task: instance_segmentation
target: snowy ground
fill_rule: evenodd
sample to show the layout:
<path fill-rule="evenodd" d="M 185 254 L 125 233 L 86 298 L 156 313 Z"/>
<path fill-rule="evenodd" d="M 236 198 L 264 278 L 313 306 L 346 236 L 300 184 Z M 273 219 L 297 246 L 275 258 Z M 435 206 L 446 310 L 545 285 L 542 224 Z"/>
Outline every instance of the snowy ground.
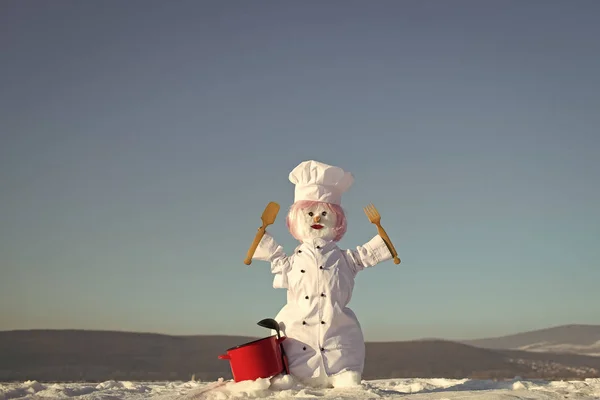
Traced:
<path fill-rule="evenodd" d="M 477 380 L 421 379 L 394 379 L 363 381 L 362 387 L 343 389 L 316 389 L 281 383 L 278 390 L 268 379 L 246 382 L 173 382 L 122 382 L 110 381 L 98 384 L 86 383 L 64 383 L 44 384 L 34 381 L 18 383 L 0 383 L 0 400 L 17 399 L 59 399 L 90 400 L 95 399 L 116 400 L 120 399 L 135 400 L 148 398 L 166 400 L 198 400 L 202 399 L 221 400 L 240 398 L 285 399 L 459 399 L 481 399 L 486 400 L 509 399 L 600 399 L 600 378 L 577 381 L 538 381 L 516 380 L 500 382 Z"/>

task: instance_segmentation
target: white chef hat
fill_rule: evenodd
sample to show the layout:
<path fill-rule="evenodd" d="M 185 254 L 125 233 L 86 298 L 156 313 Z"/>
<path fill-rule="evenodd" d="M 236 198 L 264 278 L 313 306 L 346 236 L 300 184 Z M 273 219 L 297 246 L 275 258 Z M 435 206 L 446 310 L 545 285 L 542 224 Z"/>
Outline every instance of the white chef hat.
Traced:
<path fill-rule="evenodd" d="M 307 200 L 320 201 L 340 205 L 342 193 L 348 190 L 354 181 L 353 175 L 338 167 L 328 165 L 324 163 L 312 160 L 308 160 L 301 163 L 290 172 L 289 179 L 295 185 L 295 197 L 294 202 L 302 200 Z"/>

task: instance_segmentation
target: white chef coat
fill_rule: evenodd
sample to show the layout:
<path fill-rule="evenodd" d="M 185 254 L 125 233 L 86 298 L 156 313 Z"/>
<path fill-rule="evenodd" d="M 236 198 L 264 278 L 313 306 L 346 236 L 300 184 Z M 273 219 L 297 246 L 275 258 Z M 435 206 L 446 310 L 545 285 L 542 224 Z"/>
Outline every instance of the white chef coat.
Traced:
<path fill-rule="evenodd" d="M 291 256 L 285 254 L 282 247 L 276 243 L 271 235 L 265 233 L 252 259 L 271 262 L 271 271 L 274 275 L 273 288 L 287 288 L 287 304 L 283 307 L 275 318 L 278 322 L 283 333 L 287 338 L 283 343 L 288 359 L 291 374 L 301 379 L 319 378 L 324 373 L 329 377 L 345 371 L 356 371 L 362 374 L 364 366 L 365 348 L 361 327 L 354 312 L 346 306 L 352 298 L 355 276 L 361 270 L 393 258 L 382 238 L 378 235 L 362 246 L 357 246 L 355 250 L 341 250 L 335 242 L 317 238 L 299 245 Z"/>

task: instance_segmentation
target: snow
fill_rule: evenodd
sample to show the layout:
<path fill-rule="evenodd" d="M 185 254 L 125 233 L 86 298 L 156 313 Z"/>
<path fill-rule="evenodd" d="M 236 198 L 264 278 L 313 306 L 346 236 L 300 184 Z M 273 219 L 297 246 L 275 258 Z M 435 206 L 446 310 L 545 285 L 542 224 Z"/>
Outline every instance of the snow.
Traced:
<path fill-rule="evenodd" d="M 546 341 L 542 342 L 534 343 L 516 348 L 518 350 L 537 352 L 569 353 L 593 356 L 600 356 L 600 339 L 594 343 L 587 345 L 583 345 L 564 343 L 554 343 Z"/>
<path fill-rule="evenodd" d="M 274 399 L 432 399 L 440 400 L 469 399 L 495 400 L 500 399 L 600 399 L 600 377 L 578 381 L 534 381 L 517 378 L 505 381 L 460 379 L 390 379 L 363 381 L 360 386 L 345 388 L 310 388 L 296 383 L 285 376 L 271 379 L 259 379 L 255 381 L 235 382 L 221 379 L 215 382 L 144 382 L 110 381 L 99 383 L 43 383 L 32 381 L 13 383 L 0 383 L 0 400 L 17 399 L 66 399 L 81 400 L 104 399 L 117 400 L 121 399 L 132 400 L 144 399 L 169 400 L 225 400 L 241 398 Z"/>

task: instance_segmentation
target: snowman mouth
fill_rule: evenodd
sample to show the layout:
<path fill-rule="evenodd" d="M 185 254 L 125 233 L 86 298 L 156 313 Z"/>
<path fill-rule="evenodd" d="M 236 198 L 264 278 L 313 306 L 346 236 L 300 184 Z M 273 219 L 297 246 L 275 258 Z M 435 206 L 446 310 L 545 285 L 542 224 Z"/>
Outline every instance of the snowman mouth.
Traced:
<path fill-rule="evenodd" d="M 322 229 L 323 227 L 323 225 L 318 224 L 315 224 L 311 225 L 311 228 L 316 229 Z"/>

